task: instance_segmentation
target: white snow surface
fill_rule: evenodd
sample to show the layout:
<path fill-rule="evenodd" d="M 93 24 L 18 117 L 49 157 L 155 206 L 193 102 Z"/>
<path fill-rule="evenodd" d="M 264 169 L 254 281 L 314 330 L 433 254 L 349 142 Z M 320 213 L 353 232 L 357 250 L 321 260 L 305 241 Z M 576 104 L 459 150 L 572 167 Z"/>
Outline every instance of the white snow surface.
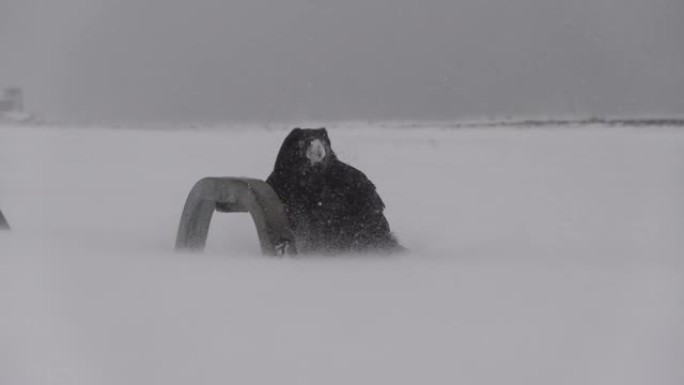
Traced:
<path fill-rule="evenodd" d="M 684 132 L 675 128 L 643 129 L 592 127 L 577 129 L 396 129 L 359 125 L 342 125 L 328 130 L 338 158 L 364 171 L 374 181 L 387 206 L 386 214 L 396 235 L 410 251 L 404 255 L 274 258 L 261 256 L 254 227 L 248 214 L 215 214 L 206 251 L 200 254 L 175 253 L 173 246 L 182 207 L 192 184 L 204 176 L 243 176 L 266 178 L 288 129 L 151 130 L 0 126 L 0 207 L 14 229 L 0 235 L 0 384 L 509 384 L 639 384 L 682 385 L 684 376 Z"/>

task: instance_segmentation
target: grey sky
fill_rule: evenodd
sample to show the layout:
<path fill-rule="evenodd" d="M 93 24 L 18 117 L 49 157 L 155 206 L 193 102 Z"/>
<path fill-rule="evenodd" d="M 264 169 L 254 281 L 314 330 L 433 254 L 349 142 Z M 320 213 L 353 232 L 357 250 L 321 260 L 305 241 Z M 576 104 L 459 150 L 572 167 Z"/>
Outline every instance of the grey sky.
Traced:
<path fill-rule="evenodd" d="M 68 120 L 243 121 L 370 119 L 460 119 L 507 116 L 684 114 L 684 2 L 680 0 L 335 0 L 0 0 L 0 86 L 17 85 L 26 88 L 26 105 L 50 118 Z"/>

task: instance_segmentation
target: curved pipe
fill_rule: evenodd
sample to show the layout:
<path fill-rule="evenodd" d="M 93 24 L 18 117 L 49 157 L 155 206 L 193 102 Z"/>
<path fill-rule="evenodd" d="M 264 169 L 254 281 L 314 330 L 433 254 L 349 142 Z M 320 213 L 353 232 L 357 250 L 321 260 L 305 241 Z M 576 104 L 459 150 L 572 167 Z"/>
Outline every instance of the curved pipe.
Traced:
<path fill-rule="evenodd" d="M 0 211 L 0 230 L 9 230 L 11 229 L 9 224 L 3 214 L 1 210 Z"/>
<path fill-rule="evenodd" d="M 176 239 L 175 248 L 179 250 L 203 250 L 206 244 L 211 219 L 214 211 L 225 212 L 249 212 L 255 224 L 263 255 L 270 255 L 296 254 L 294 238 L 285 214 L 284 208 L 277 195 L 269 185 L 259 179 L 224 177 L 208 177 L 202 179 L 195 184 L 189 194 L 184 207 Z"/>

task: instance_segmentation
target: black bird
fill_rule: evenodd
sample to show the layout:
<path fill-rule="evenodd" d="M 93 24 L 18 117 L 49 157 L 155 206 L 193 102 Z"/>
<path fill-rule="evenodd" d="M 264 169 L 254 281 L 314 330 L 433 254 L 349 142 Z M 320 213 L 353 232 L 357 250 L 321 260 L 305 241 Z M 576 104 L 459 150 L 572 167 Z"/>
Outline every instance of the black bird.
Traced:
<path fill-rule="evenodd" d="M 403 250 L 391 232 L 388 222 L 383 213 L 385 206 L 374 185 L 364 173 L 338 159 L 331 147 L 331 143 L 325 128 L 313 129 L 294 128 L 286 137 L 277 156 L 274 169 L 266 181 L 275 191 L 285 206 L 286 213 L 295 236 L 298 251 L 305 253 L 333 254 L 337 253 L 386 252 Z"/>

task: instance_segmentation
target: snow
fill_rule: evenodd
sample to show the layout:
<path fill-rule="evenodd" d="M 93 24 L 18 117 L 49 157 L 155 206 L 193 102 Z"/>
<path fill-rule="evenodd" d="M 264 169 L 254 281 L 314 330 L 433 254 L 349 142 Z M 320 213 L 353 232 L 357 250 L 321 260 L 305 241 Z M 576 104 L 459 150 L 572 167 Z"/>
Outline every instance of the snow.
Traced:
<path fill-rule="evenodd" d="M 364 171 L 378 186 L 392 228 L 410 252 L 400 256 L 303 257 L 279 259 L 260 256 L 256 234 L 247 214 L 216 214 L 204 254 L 179 254 L 171 250 L 183 203 L 193 183 L 204 176 L 268 176 L 286 129 L 152 130 L 0 126 L 0 206 L 14 230 L 0 235 L 0 372 L 1 384 L 418 384 L 684 384 L 684 261 L 684 131 L 673 129 L 582 128 L 394 129 L 359 124 L 332 128 L 328 131 L 338 157 Z"/>

